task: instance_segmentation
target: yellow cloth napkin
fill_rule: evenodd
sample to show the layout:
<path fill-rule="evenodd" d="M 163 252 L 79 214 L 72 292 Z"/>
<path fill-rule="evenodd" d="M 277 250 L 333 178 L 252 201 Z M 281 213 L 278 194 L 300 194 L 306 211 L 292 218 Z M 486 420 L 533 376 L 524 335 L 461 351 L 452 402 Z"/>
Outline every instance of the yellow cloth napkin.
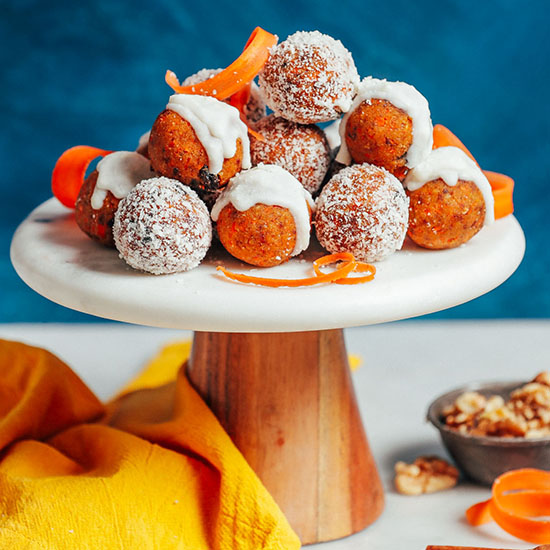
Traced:
<path fill-rule="evenodd" d="M 188 382 L 181 366 L 188 356 L 190 344 L 175 344 L 167 348 L 153 361 L 148 369 L 112 402 L 104 407 L 76 375 L 61 361 L 47 351 L 17 343 L 0 340 L 0 548 L 23 550 L 107 549 L 218 550 L 298 549 L 301 545 L 280 510 L 211 412 Z"/>

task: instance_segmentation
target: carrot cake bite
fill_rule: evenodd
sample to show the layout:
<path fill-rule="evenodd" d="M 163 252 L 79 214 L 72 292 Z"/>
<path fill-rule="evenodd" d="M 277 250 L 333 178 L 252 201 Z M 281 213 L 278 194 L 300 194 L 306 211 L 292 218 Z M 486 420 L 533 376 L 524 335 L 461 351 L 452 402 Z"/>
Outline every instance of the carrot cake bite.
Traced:
<path fill-rule="evenodd" d="M 210 191 L 214 190 L 224 185 L 239 171 L 250 167 L 250 156 L 248 132 L 247 126 L 241 120 L 239 110 L 210 96 L 183 94 L 173 94 L 165 110 L 159 115 L 153 125 L 149 140 L 148 151 L 154 170 L 166 177 L 176 179 L 193 188 Z"/>
<path fill-rule="evenodd" d="M 404 183 L 410 198 L 410 210 L 408 235 L 418 245 L 427 248 L 436 249 L 453 248 L 465 243 L 481 230 L 483 226 L 494 222 L 494 202 L 491 187 L 486 177 L 474 161 L 459 148 L 450 146 L 433 149 L 427 159 L 409 172 Z"/>
<path fill-rule="evenodd" d="M 433 139 L 433 129 L 427 100 L 412 86 L 403 82 L 392 82 L 368 77 L 362 80 L 352 106 L 340 123 L 341 147 L 336 159 L 343 164 L 367 162 L 385 168 L 399 179 L 403 179 L 407 171 L 423 161 L 432 149 Z"/>
<path fill-rule="evenodd" d="M 316 201 L 315 222 L 316 235 L 321 245 L 331 253 L 350 252 L 360 261 L 371 262 L 382 260 L 400 248 L 406 235 L 408 220 L 408 199 L 401 183 L 385 169 L 364 163 L 347 167 L 338 172 L 324 187 Z"/>
<path fill-rule="evenodd" d="M 351 54 L 340 41 L 317 31 L 307 32 L 301 31 L 295 33 L 271 49 L 269 58 L 260 72 L 259 77 L 260 90 L 268 106 L 278 115 L 295 122 L 307 124 L 334 120 L 350 108 L 359 80 L 358 74 Z"/>
<path fill-rule="evenodd" d="M 322 129 L 313 124 L 307 125 L 299 124 L 271 114 L 260 121 L 256 126 L 256 131 L 262 135 L 263 139 L 251 138 L 251 160 L 254 165 L 263 164 L 275 164 L 285 169 L 298 179 L 305 189 L 314 195 L 318 190 L 328 169 L 330 161 L 330 153 L 328 143 Z"/>
<path fill-rule="evenodd" d="M 142 181 L 121 201 L 115 215 L 113 230 L 115 243 L 121 257 L 133 268 L 159 275 L 187 271 L 199 265 L 210 247 L 212 236 L 212 227 L 208 210 L 195 191 L 178 181 L 162 177 L 158 177 Z"/>
<path fill-rule="evenodd" d="M 77 198 L 75 206 L 75 219 L 81 230 L 93 239 L 105 245 L 114 247 L 112 228 L 114 221 L 114 216 L 120 202 L 138 183 L 144 179 L 150 178 L 153 174 L 149 160 L 138 152 L 118 151 L 107 155 L 98 163 L 96 168 L 84 181 Z"/>
<path fill-rule="evenodd" d="M 230 254 L 239 259 L 253 265 L 265 267 L 278 265 L 297 255 L 307 248 L 309 244 L 311 224 L 310 219 L 313 202 L 310 195 L 295 177 L 279 166 L 261 164 L 251 169 L 242 172 L 233 178 L 217 200 L 212 210 L 212 219 L 217 222 L 217 231 L 222 244 Z"/>

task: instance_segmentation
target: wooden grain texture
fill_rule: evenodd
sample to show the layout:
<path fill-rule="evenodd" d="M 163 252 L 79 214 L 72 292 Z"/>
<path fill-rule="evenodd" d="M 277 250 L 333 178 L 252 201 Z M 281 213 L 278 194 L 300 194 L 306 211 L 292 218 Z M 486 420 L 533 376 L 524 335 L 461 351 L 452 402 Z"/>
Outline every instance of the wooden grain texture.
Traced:
<path fill-rule="evenodd" d="M 189 378 L 208 404 L 282 509 L 304 544 L 331 540 L 349 535 L 366 527 L 378 517 L 383 507 L 383 489 L 367 441 L 354 395 L 342 330 L 312 332 L 261 334 L 196 333 L 188 369 Z"/>

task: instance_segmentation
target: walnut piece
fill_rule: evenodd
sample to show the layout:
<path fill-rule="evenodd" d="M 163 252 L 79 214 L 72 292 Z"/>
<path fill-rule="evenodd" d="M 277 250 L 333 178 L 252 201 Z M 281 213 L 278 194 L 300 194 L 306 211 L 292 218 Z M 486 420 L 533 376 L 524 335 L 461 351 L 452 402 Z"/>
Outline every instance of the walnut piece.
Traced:
<path fill-rule="evenodd" d="M 411 464 L 400 461 L 395 464 L 395 486 L 398 492 L 405 495 L 417 495 L 436 492 L 454 487 L 457 482 L 459 474 L 456 468 L 443 459 L 435 456 L 420 456 Z"/>

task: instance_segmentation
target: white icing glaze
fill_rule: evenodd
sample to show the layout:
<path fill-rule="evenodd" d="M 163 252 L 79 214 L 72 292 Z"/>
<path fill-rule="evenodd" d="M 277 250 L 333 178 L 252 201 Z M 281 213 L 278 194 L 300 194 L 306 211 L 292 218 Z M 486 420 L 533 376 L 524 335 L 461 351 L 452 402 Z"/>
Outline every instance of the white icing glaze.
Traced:
<path fill-rule="evenodd" d="M 325 126 L 324 130 L 330 149 L 334 150 L 341 145 L 340 128 L 342 119 L 337 119 L 326 127 Z"/>
<path fill-rule="evenodd" d="M 345 134 L 348 117 L 361 103 L 374 99 L 387 100 L 396 107 L 403 110 L 412 120 L 412 128 L 413 138 L 412 143 L 406 155 L 406 167 L 413 168 L 427 157 L 433 146 L 433 128 L 428 103 L 424 96 L 412 86 L 403 82 L 393 82 L 367 77 L 361 81 L 352 106 L 344 116 L 340 125 L 341 147 L 335 160 L 348 166 L 352 160 L 346 143 Z"/>
<path fill-rule="evenodd" d="M 211 215 L 213 220 L 217 221 L 219 215 L 225 206 L 231 204 L 239 211 L 245 211 L 257 204 L 262 204 L 270 206 L 276 205 L 288 209 L 294 218 L 296 229 L 296 241 L 292 256 L 299 254 L 309 246 L 310 232 L 311 228 L 309 207 L 313 210 L 314 204 L 310 193 L 304 189 L 298 180 L 287 171 L 279 166 L 273 165 L 260 164 L 252 169 L 241 172 L 232 178 L 214 205 Z"/>
<path fill-rule="evenodd" d="M 117 199 L 122 199 L 141 181 L 152 176 L 150 161 L 142 155 L 136 152 L 118 151 L 105 156 L 97 165 L 98 177 L 91 199 L 91 205 L 93 209 L 100 209 L 103 205 L 105 199 L 109 190 Z"/>
<path fill-rule="evenodd" d="M 403 185 L 410 191 L 414 191 L 420 188 L 426 183 L 441 178 L 448 186 L 454 186 L 460 180 L 473 182 L 480 190 L 483 196 L 486 206 L 485 225 L 494 222 L 494 200 L 491 187 L 486 177 L 476 163 L 471 159 L 460 148 L 448 146 L 434 149 L 424 161 L 408 172 Z"/>
<path fill-rule="evenodd" d="M 243 152 L 242 166 L 244 170 L 250 168 L 250 150 L 247 126 L 241 121 L 239 110 L 210 96 L 180 94 L 172 95 L 166 108 L 177 113 L 192 126 L 198 138 L 205 149 L 209 160 L 209 173 L 218 174 L 222 169 L 224 159 L 230 158 L 235 155 L 237 147 L 237 139 L 241 140 Z"/>

